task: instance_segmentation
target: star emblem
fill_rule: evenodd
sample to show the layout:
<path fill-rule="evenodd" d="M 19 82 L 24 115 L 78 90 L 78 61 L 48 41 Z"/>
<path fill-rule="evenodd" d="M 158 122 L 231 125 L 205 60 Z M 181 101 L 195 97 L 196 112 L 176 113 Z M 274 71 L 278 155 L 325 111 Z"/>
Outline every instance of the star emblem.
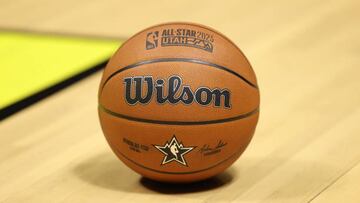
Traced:
<path fill-rule="evenodd" d="M 161 164 L 162 165 L 175 161 L 185 166 L 187 166 L 186 160 L 184 159 L 184 155 L 188 153 L 194 149 L 196 147 L 186 147 L 181 143 L 180 143 L 174 135 L 170 142 L 166 142 L 164 146 L 154 145 L 155 148 L 165 155 L 165 156 Z"/>

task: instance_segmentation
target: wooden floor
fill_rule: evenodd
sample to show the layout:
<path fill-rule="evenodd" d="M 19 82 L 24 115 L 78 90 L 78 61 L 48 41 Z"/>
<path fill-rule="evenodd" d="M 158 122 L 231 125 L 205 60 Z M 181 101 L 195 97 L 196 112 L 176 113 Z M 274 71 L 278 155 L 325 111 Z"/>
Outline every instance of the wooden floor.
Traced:
<path fill-rule="evenodd" d="M 126 4 L 114 0 L 110 1 L 65 0 L 59 1 L 31 0 L 0 0 L 0 27 L 39 31 L 97 35 L 113 37 L 127 37 L 150 25 L 168 21 L 191 21 L 209 25 L 229 36 L 246 54 L 257 74 L 261 93 L 261 107 L 260 120 L 253 140 L 246 152 L 228 171 L 213 180 L 192 185 L 180 186 L 163 185 L 143 179 L 123 165 L 110 150 L 102 134 L 97 117 L 97 89 L 101 74 L 96 74 L 22 111 L 0 123 L 0 202 L 182 202 L 337 202 L 360 202 L 360 79 L 360 1 L 335 1 L 315 0 L 289 1 L 236 1 L 136 1 Z"/>

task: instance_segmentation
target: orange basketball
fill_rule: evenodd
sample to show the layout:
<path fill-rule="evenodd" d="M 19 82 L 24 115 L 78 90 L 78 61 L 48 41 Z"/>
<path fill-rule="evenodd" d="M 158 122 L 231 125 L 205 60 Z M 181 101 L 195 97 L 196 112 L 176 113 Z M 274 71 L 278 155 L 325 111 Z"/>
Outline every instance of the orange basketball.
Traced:
<path fill-rule="evenodd" d="M 259 110 L 259 92 L 255 75 L 247 59 L 237 46 L 222 34 L 208 27 L 196 24 L 186 23 L 167 23 L 148 28 L 138 33 L 129 39 L 118 49 L 105 68 L 99 90 L 99 115 L 102 129 L 109 144 L 116 155 L 129 167 L 140 174 L 154 180 L 170 182 L 189 182 L 205 179 L 220 173 L 230 166 L 242 153 L 250 142 L 258 120 Z"/>

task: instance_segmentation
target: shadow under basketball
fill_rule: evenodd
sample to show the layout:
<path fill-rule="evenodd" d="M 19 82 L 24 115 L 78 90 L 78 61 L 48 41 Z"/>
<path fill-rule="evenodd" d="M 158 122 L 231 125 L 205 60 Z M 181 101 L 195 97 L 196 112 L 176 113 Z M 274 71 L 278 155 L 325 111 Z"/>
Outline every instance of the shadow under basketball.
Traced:
<path fill-rule="evenodd" d="M 74 174 L 79 178 L 84 181 L 96 186 L 113 190 L 120 191 L 142 193 L 154 193 L 154 192 L 166 194 L 171 194 L 192 193 L 211 190 L 229 184 L 233 179 L 235 174 L 234 169 L 231 168 L 215 177 L 205 180 L 193 183 L 179 184 L 164 183 L 155 181 L 142 177 L 128 168 L 115 157 L 108 153 L 104 153 L 93 157 L 77 165 L 73 170 Z"/>
<path fill-rule="evenodd" d="M 291 179 L 275 193 L 265 198 L 269 201 L 282 199 L 285 203 L 297 196 L 306 195 L 308 191 L 307 187 L 312 187 L 308 183 L 314 182 L 314 179 L 321 180 L 327 177 L 324 171 L 328 171 L 331 166 L 315 162 L 299 160 L 289 160 L 277 157 L 243 157 L 238 162 L 223 173 L 210 179 L 198 182 L 185 184 L 173 184 L 156 182 L 142 177 L 130 169 L 109 152 L 107 152 L 89 158 L 78 163 L 72 170 L 73 173 L 77 178 L 94 186 L 104 188 L 118 192 L 119 196 L 124 193 L 161 194 L 184 194 L 197 196 L 196 193 L 205 192 L 213 192 L 211 199 L 214 201 L 231 201 L 247 193 L 257 184 L 264 184 L 263 180 L 270 174 L 277 170 L 285 164 L 292 164 L 291 170 L 286 174 L 297 173 L 299 168 L 303 169 L 302 173 L 298 174 L 297 178 L 302 180 L 303 187 L 294 189 Z M 248 201 L 257 201 L 259 197 L 256 195 L 245 195 L 240 199 Z M 267 184 L 257 186 L 264 190 L 268 187 L 271 187 L 271 181 Z M 220 194 L 215 190 L 222 188 Z M 313 187 L 319 187 L 314 184 Z M 316 178 L 313 174 L 317 174 Z"/>
<path fill-rule="evenodd" d="M 142 177 L 139 182 L 146 188 L 159 193 L 170 194 L 175 194 L 192 193 L 206 191 L 218 188 L 219 187 L 229 184 L 233 179 L 233 173 L 231 173 L 232 169 L 231 168 L 226 171 L 214 177 L 204 180 L 191 183 L 167 183 L 155 181 L 147 178 Z"/>

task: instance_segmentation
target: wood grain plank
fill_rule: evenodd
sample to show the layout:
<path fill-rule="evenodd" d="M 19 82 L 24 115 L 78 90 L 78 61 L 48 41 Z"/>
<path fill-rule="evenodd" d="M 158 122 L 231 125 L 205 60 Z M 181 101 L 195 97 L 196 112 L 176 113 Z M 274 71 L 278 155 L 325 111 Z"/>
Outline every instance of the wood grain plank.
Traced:
<path fill-rule="evenodd" d="M 312 202 L 316 203 L 329 202 L 355 202 L 353 203 L 358 202 L 360 201 L 359 191 L 360 173 L 360 164 L 358 164 L 352 168 L 341 176 L 335 182 L 334 180 L 334 184 L 329 185 L 323 192 L 318 195 L 320 196 L 315 196 Z"/>

